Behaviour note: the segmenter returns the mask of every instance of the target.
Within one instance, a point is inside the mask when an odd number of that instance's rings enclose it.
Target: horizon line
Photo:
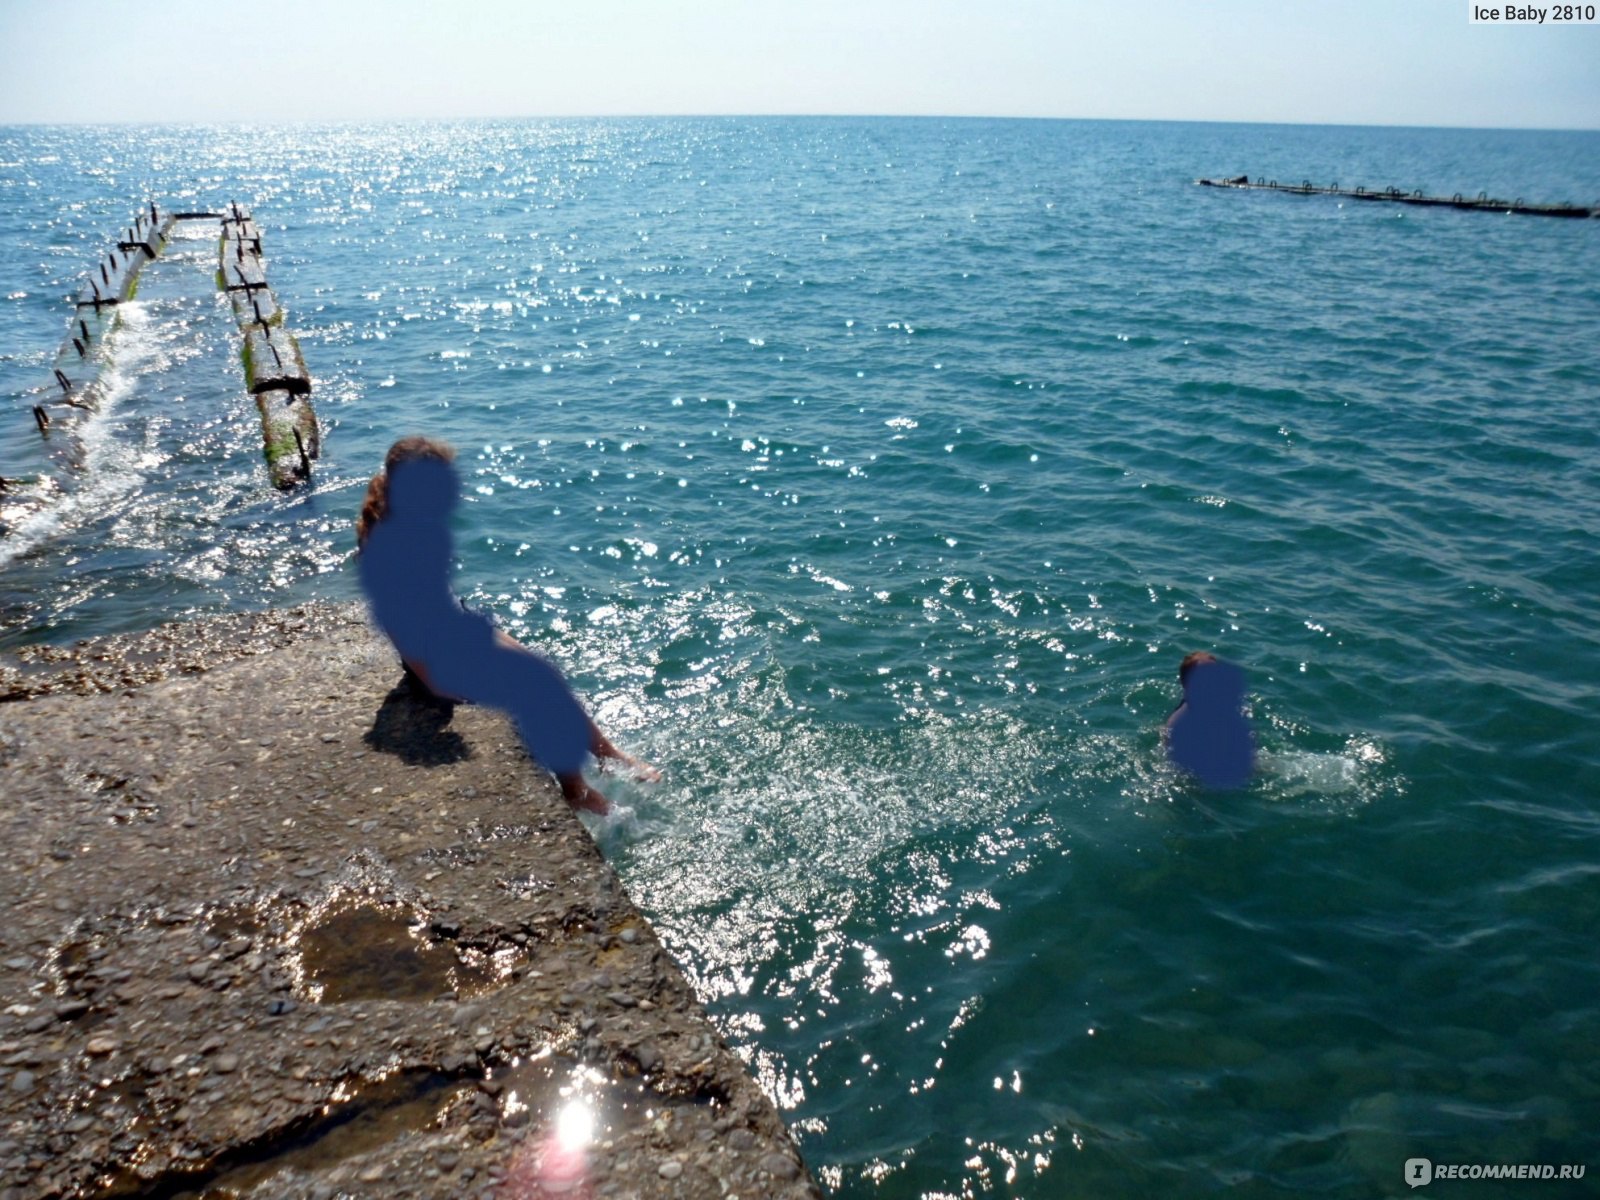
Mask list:
[[[686,112],[678,113],[434,116],[287,118],[257,121],[152,119],[140,120],[13,121],[0,119],[0,129],[47,128],[257,128],[262,127],[394,125],[512,122],[694,120],[909,120],[952,121],[1035,121],[1215,125],[1250,125],[1307,128],[1397,129],[1546,133],[1600,133],[1600,126],[1537,126],[1461,124],[1368,123],[1341,121],[1292,121],[1232,118],[1057,116],[1033,114],[906,113],[738,113]]]

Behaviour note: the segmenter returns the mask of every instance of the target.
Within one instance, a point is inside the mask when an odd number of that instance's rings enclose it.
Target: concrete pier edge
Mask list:
[[[354,605],[313,604],[285,610],[211,617],[60,647],[33,646],[0,655],[0,767],[7,781],[0,891],[0,1198],[164,1196],[208,1189],[261,1198],[536,1196],[550,1189],[594,1197],[815,1197],[819,1194],[776,1110],[710,1024],[687,983],[551,781],[529,762],[501,716],[465,705],[450,712],[405,692],[393,653]],[[588,1100],[593,1137],[574,1151],[561,1105]]]

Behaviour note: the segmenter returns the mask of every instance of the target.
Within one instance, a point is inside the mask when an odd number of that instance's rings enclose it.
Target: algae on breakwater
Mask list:
[[[312,461],[320,455],[320,428],[309,398],[313,385],[297,339],[285,324],[282,310],[268,285],[262,255],[262,238],[247,209],[234,202],[222,217],[222,232],[218,241],[217,287],[228,294],[243,340],[241,359],[247,390],[256,396],[262,420],[263,451],[274,486],[286,490],[310,478]],[[287,394],[281,405],[276,398],[279,392]]]

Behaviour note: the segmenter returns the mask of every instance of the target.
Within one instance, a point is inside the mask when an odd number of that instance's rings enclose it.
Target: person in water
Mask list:
[[[1179,672],[1184,698],[1165,723],[1164,736],[1171,760],[1212,788],[1234,788],[1248,782],[1254,766],[1254,745],[1249,723],[1243,711],[1245,680],[1242,670],[1205,651],[1188,654],[1181,662]]]
[[[589,757],[623,763],[648,779],[659,779],[659,772],[618,750],[588,715],[553,664],[497,629],[489,618],[463,607],[450,588],[452,549],[449,520],[460,496],[453,449],[444,443],[417,436],[400,439],[389,449],[383,469],[370,482],[357,523],[360,576],[375,621],[395,646],[405,667],[428,692],[444,701],[477,703],[505,711],[512,719],[531,756],[555,776],[569,804],[600,813],[610,811],[606,797],[583,778],[582,770]]]

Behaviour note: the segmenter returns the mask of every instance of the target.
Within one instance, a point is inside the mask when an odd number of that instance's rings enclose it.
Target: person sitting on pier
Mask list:
[[[569,804],[604,814],[610,807],[604,795],[585,781],[581,771],[589,756],[624,763],[645,779],[659,779],[658,771],[618,750],[581,706],[557,668],[498,629],[488,617],[465,608],[453,594],[449,580],[452,550],[448,521],[460,497],[452,447],[415,435],[395,442],[386,455],[385,466],[370,482],[357,523],[360,576],[375,621],[395,646],[406,669],[433,695],[444,701],[477,703],[503,710],[511,717],[531,756],[555,775]]]
[[[1184,657],[1178,671],[1185,698],[1169,716],[1162,733],[1173,763],[1195,775],[1208,787],[1225,789],[1241,786],[1250,780],[1254,764],[1254,744],[1249,725],[1243,711],[1244,675],[1239,668],[1207,652],[1197,651]]]

